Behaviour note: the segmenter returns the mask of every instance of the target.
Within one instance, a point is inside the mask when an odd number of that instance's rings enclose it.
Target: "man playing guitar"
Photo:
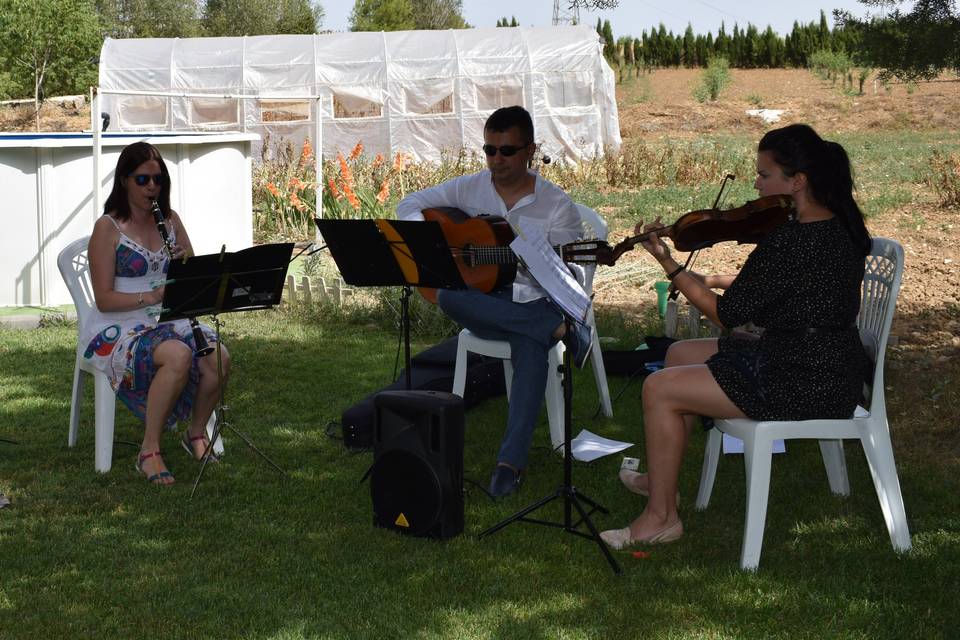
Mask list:
[[[535,280],[520,266],[513,283],[487,293],[475,289],[438,291],[437,302],[447,315],[483,339],[508,341],[511,347],[511,362],[514,369],[507,424],[490,483],[490,492],[495,498],[510,495],[519,488],[521,472],[525,467],[547,380],[549,351],[565,332],[564,316]],[[575,203],[560,189],[528,168],[535,151],[533,124],[529,113],[519,105],[496,110],[485,123],[483,148],[488,168],[478,173],[459,177],[438,185],[409,195],[398,204],[397,215],[400,219],[423,219],[422,210],[440,207],[454,207],[473,217],[487,215],[502,216],[516,229],[519,218],[536,222],[552,245],[563,245],[578,239],[583,231]],[[592,342],[589,327],[577,325],[572,356],[578,368],[585,364]]]

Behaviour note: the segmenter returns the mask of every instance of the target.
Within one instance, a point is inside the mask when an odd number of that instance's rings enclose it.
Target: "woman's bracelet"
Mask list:
[[[684,270],[684,266],[678,266],[676,269],[666,275],[667,279],[671,281],[680,273]]]
[[[144,305],[143,292],[139,292],[138,295],[138,307],[142,307]]]

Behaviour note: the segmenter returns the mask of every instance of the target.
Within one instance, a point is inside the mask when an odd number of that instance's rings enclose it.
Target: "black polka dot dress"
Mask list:
[[[706,362],[722,390],[750,418],[756,420],[799,420],[819,418],[850,418],[859,400],[869,364],[854,324],[859,308],[864,259],[852,241],[841,220],[836,218],[810,223],[789,222],[763,240],[749,256],[733,284],[718,299],[717,316],[728,329],[750,322],[765,329],[758,340],[730,336],[719,339],[719,351]]]

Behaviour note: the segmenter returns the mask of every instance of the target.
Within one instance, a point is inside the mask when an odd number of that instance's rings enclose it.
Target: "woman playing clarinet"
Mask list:
[[[204,341],[214,344],[215,334],[203,324],[192,328],[189,320],[157,323],[164,292],[163,282],[170,260],[193,255],[190,239],[178,214],[170,208],[170,174],[158,150],[146,142],[137,142],[124,148],[117,163],[113,187],[89,241],[88,254],[96,310],[80,343],[86,346],[82,356],[107,375],[119,399],[146,425],[135,469],[155,485],[171,485],[174,481],[159,448],[163,429],[175,429],[178,421],[190,421],[179,443],[193,459],[201,460],[209,444],[205,428],[219,397],[216,357],[199,357]],[[230,362],[227,350],[221,346],[223,370],[226,376]]]

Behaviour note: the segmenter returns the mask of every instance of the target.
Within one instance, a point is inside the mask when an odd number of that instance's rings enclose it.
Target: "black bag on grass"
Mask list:
[[[457,348],[457,337],[452,337],[411,357],[411,390],[438,391],[450,392],[453,382]],[[343,441],[348,448],[363,449],[371,448],[373,441],[373,427],[375,414],[374,397],[382,391],[406,390],[406,372],[404,368],[395,382],[368,395],[362,400],[343,412],[341,418]],[[487,398],[505,394],[502,360],[469,352],[464,393],[464,407],[468,408]]]
[[[649,348],[641,350],[628,350],[624,351],[606,350],[602,351],[604,367],[607,374],[633,376],[638,374],[645,375],[652,372],[646,369],[648,363],[661,362],[665,359],[668,348],[676,339],[660,336],[645,336],[645,343]]]

